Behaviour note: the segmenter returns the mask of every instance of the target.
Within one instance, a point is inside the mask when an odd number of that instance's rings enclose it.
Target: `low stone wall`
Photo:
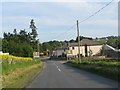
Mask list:
[[[104,52],[105,55],[110,58],[120,59],[120,52],[112,51],[113,50],[108,50]]]

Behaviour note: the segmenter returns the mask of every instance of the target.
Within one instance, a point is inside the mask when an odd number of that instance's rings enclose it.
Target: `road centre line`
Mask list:
[[[58,70],[59,71],[61,72],[61,70],[55,63],[54,61],[54,63]]]
[[[61,70],[59,68],[58,70],[61,72]]]

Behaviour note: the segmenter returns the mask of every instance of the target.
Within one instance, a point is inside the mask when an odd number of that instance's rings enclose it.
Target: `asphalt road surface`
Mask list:
[[[33,82],[29,84],[26,88],[118,88],[118,83],[112,80],[96,75],[79,69],[62,64],[63,62],[63,61],[47,60],[44,61],[45,65],[43,71],[32,81]]]

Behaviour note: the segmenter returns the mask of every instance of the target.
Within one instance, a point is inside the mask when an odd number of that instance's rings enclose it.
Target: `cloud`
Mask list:
[[[93,20],[89,21],[84,24],[80,24],[83,25],[89,25],[90,26],[94,25],[105,28],[106,27],[114,27],[114,28],[118,27],[117,23],[118,25],[118,20],[107,20],[101,19],[103,20]]]
[[[112,0],[20,0],[22,1],[14,0],[1,0],[1,2],[108,2]],[[114,2],[118,2],[120,0],[114,0]]]
[[[86,2],[82,2],[78,3],[74,2],[70,3],[64,2],[58,3],[60,2],[55,3],[55,2],[48,3],[50,2],[42,3],[43,2],[37,3],[32,3],[28,2],[24,3],[3,3],[3,26],[3,31],[8,32],[12,32],[15,27],[18,30],[22,29],[26,29],[29,33],[30,30],[29,25],[31,23],[29,23],[31,19],[34,19],[37,27],[38,27],[38,33],[40,34],[39,38],[43,41],[47,41],[50,40],[56,36],[58,36],[63,32],[67,31],[70,27],[76,24],[76,20],[78,19],[80,21],[92,14],[107,3],[103,2],[105,3],[88,2],[85,0]],[[117,3],[114,3],[109,6],[93,17],[80,25],[81,33],[82,35],[95,36],[106,35],[108,34],[106,30],[110,30],[109,33],[110,34],[116,34],[116,30],[114,33],[114,29],[116,29],[117,25]],[[57,37],[59,40],[73,38],[71,37],[75,38],[76,36],[76,25],[71,32],[64,33],[62,37]]]

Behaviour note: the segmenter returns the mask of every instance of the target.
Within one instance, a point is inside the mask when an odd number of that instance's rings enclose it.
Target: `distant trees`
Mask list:
[[[27,33],[27,31],[25,29],[21,30],[19,31],[21,32],[17,32],[16,28],[15,30],[14,28],[13,33],[7,32],[9,33],[4,33],[3,37],[4,35],[4,37],[2,41],[3,41],[2,44],[2,51],[4,52],[8,52],[13,55],[20,56],[28,57],[32,57],[33,51],[35,51],[37,47],[37,43],[35,42],[38,42],[36,38],[38,34],[37,33],[35,23],[33,19],[32,19],[30,23],[31,23],[30,26],[30,27],[32,30],[31,32]]]
[[[88,39],[93,40],[93,38],[89,37],[80,36],[80,40],[84,39]],[[75,41],[76,42],[78,42],[78,36]]]
[[[48,50],[50,52],[56,48],[61,46],[64,43],[60,41],[61,42],[57,41],[52,41],[41,43],[39,43],[39,40],[37,38],[38,34],[37,32],[37,28],[33,19],[30,22],[30,26],[31,32],[28,32],[24,29],[20,30],[19,32],[15,29],[14,28],[13,33],[7,32],[9,33],[4,33],[3,37],[4,35],[4,37],[2,41],[3,41],[2,46],[2,51],[4,52],[8,52],[13,55],[17,56],[32,57],[33,52],[35,51],[46,52]]]
[[[96,38],[96,42],[97,41],[103,44],[107,44],[112,46],[112,47],[120,49],[120,37],[118,36],[106,36],[108,37]]]
[[[41,52],[49,50],[49,52],[51,52],[58,47],[62,46],[64,42],[60,41],[54,41],[56,40],[53,41],[45,42],[40,45],[42,50],[41,51]]]
[[[7,32],[9,33],[4,33],[4,37],[2,40],[0,37],[0,50],[2,49],[3,52],[8,52],[13,55],[20,56],[28,57],[32,57],[33,52],[36,51],[44,52],[48,51],[51,52],[58,47],[62,46],[65,43],[71,42],[70,43],[78,42],[78,38],[77,36],[76,40],[71,39],[70,41],[52,41],[41,43],[39,43],[39,40],[37,38],[38,34],[37,32],[37,28],[33,19],[30,22],[30,26],[29,26],[31,30],[31,32],[28,32],[24,29],[20,30],[19,32],[15,29],[14,28],[13,33]],[[120,48],[120,39],[119,39],[120,37],[112,36],[108,36],[110,37],[96,38],[96,41],[98,41],[102,43],[106,43],[114,47],[119,48]],[[84,39],[88,39],[92,40],[92,38],[88,37],[80,36],[80,40]]]
[[[0,51],[2,51],[2,38],[0,38]]]

